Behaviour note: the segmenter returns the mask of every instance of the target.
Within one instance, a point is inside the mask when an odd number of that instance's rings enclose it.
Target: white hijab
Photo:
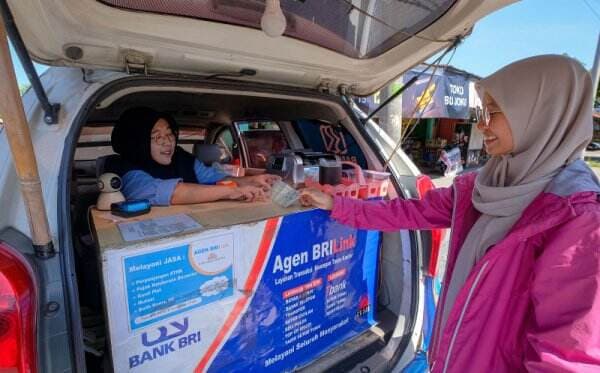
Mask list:
[[[508,120],[512,132],[514,145],[513,152],[508,155],[492,157],[480,171],[477,176],[472,196],[473,205],[482,214],[470,231],[459,252],[449,285],[442,317],[443,328],[457,295],[475,264],[483,257],[489,247],[501,241],[519,218],[526,207],[541,193],[556,174],[565,166],[582,157],[583,151],[593,136],[592,107],[592,82],[590,74],[574,59],[557,55],[545,55],[525,59],[512,63],[479,82],[476,87],[481,98],[486,92],[493,98]]]

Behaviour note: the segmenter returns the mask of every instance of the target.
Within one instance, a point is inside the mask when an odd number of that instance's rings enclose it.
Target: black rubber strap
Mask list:
[[[43,245],[33,245],[36,257],[43,259],[46,259],[51,258],[56,255],[56,253],[52,240],[48,243]]]

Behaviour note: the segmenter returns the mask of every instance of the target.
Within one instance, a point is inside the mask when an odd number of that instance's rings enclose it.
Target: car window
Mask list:
[[[326,122],[315,120],[297,120],[292,123],[294,129],[300,138],[305,148],[318,152],[322,152],[336,154],[343,160],[353,162],[357,164],[363,168],[367,168],[367,163],[363,153],[353,136],[343,126],[335,126]]]
[[[83,127],[78,142],[75,154],[75,161],[95,160],[99,157],[114,154],[111,144],[111,136],[113,125],[100,123],[101,124],[89,124]],[[185,127],[180,129],[178,144],[180,146],[189,152],[192,152],[192,148],[194,143],[205,140],[206,130],[203,128]]]
[[[178,140],[178,145],[187,151],[193,154],[193,145],[196,143],[205,141],[206,134],[207,132],[205,128],[187,127],[183,127],[185,128],[180,128]]]
[[[110,140],[113,127],[112,124],[90,124],[83,127],[79,138],[75,154],[75,161],[79,161],[94,160],[99,157],[107,155],[114,154]]]
[[[114,154],[111,143],[111,136],[113,128],[113,123],[90,123],[83,127],[79,137],[75,153],[73,170],[80,184],[95,184],[98,168],[98,160],[106,156]],[[180,128],[178,145],[187,151],[192,153],[194,143],[204,140],[206,132],[205,128],[195,127],[184,127]]]
[[[308,1],[281,0],[281,8],[286,17],[287,25],[284,35],[324,47],[354,58],[371,58],[379,55],[408,39],[410,35],[418,33],[430,25],[450,8],[457,0],[399,1],[379,1],[365,2],[334,0]],[[229,0],[195,1],[184,0],[142,1],[98,0],[102,3],[122,9],[180,16],[219,22],[260,29],[264,5],[256,1],[235,1]]]
[[[255,168],[265,168],[268,159],[271,154],[279,153],[286,149],[289,149],[289,144],[284,134],[277,123],[272,121],[241,121],[235,123],[240,134],[241,140],[244,144],[247,152],[248,160],[248,167]]]
[[[232,133],[232,129],[229,127],[221,129],[218,133],[215,138],[214,143],[220,145],[225,151],[231,160],[232,164],[239,164],[239,154],[238,147],[235,141]]]

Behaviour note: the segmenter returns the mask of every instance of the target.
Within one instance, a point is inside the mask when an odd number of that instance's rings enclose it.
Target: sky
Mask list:
[[[11,50],[11,55],[16,74],[17,80],[19,85],[30,85],[26,75],[16,54],[11,44],[9,44],[10,52]],[[34,64],[38,73],[41,73],[47,69],[47,66],[36,64]]]
[[[592,70],[596,47],[600,31],[600,0],[523,0],[493,13],[476,24],[473,32],[458,48],[450,64],[456,67],[481,76],[487,76],[503,66],[520,59],[541,54],[567,54],[581,61],[587,69]]]
[[[486,76],[512,61],[539,54],[567,54],[581,61],[587,69],[592,69],[595,52],[600,30],[600,0],[523,0],[493,13],[476,24],[472,35],[468,37],[458,49],[449,64],[480,76]],[[17,78],[20,84],[28,84],[27,79],[15,56],[13,56],[16,66]],[[46,67],[38,66],[38,71],[43,71]],[[447,57],[443,63],[448,62]]]

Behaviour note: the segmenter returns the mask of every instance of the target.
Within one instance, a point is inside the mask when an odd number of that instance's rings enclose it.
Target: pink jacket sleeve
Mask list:
[[[335,199],[331,217],[342,223],[356,228],[386,231],[394,231],[402,229],[423,229],[450,228],[453,205],[453,189],[449,188],[439,188],[430,190],[421,200],[411,199],[407,200],[397,199],[386,201],[366,201],[337,197]]]
[[[526,330],[527,341],[528,345],[525,364],[529,371],[542,372],[600,372],[600,212],[586,212],[556,230],[547,240],[547,244],[536,263],[531,292],[534,316]]]

